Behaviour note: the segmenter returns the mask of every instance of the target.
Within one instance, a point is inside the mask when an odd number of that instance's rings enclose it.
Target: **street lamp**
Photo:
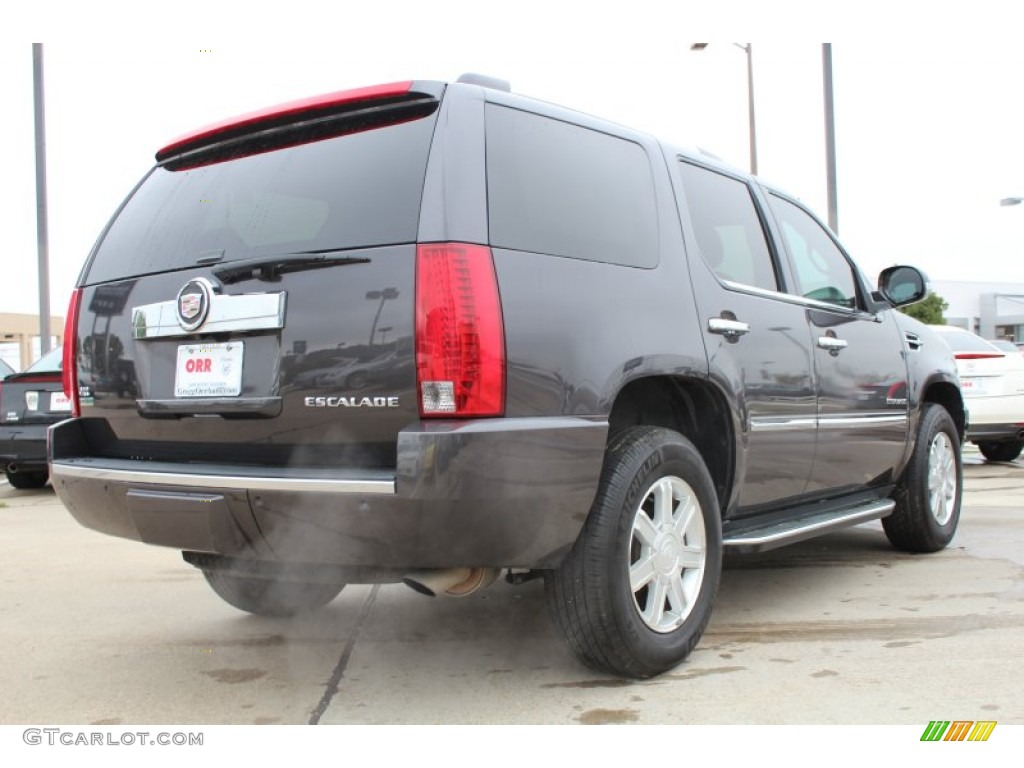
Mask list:
[[[750,171],[752,175],[757,175],[756,129],[755,124],[754,91],[752,59],[752,43],[745,44],[733,43],[747,54],[748,101]],[[695,43],[690,45],[692,51],[703,51],[709,43]]]
[[[1024,198],[1020,197],[1008,197],[1000,200],[1000,206],[1010,206],[1019,205],[1024,203]]]

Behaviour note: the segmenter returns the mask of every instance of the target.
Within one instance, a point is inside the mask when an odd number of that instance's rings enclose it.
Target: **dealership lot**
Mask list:
[[[177,552],[106,537],[79,527],[49,489],[19,492],[0,482],[0,691],[0,723],[156,724],[283,723],[580,723],[709,724],[806,723],[925,724],[938,717],[1024,724],[1024,463],[987,464],[970,448],[965,459],[965,499],[959,533],[950,548],[935,555],[911,556],[891,549],[877,522],[767,554],[728,557],[709,631],[688,661],[667,675],[644,682],[627,682],[593,674],[574,660],[550,624],[540,581],[513,588],[502,583],[466,599],[426,599],[400,586],[350,586],[325,611],[290,621],[245,616],[221,602]]]

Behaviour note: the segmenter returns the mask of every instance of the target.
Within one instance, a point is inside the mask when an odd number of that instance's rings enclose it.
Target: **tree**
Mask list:
[[[925,299],[917,303],[901,308],[902,312],[926,324],[939,325],[945,325],[944,311],[950,306],[938,293],[929,292]]]

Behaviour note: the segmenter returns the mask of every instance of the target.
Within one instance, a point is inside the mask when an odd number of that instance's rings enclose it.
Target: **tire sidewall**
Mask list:
[[[633,474],[624,494],[618,499],[607,499],[618,511],[615,541],[608,543],[613,556],[609,558],[607,579],[611,587],[609,598],[614,619],[619,631],[643,662],[658,669],[674,664],[691,650],[710,618],[720,574],[722,557],[721,528],[716,495],[709,475],[699,454],[689,441],[668,430],[660,430],[651,434],[649,449],[618,469]],[[680,627],[668,633],[657,632],[647,626],[637,609],[629,580],[630,544],[635,515],[642,500],[657,481],[670,475],[684,480],[696,494],[704,524],[706,549],[704,573],[696,603]]]

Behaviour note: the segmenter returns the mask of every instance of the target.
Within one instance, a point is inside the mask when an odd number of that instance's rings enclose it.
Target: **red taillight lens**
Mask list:
[[[1002,358],[1006,355],[999,353],[983,353],[965,352],[963,353],[956,353],[955,358],[959,360],[968,360],[985,359]]]
[[[416,278],[416,362],[421,417],[502,416],[505,404],[505,352],[502,313],[491,249],[484,246],[457,243],[419,244],[417,251]]]
[[[71,402],[71,416],[80,416],[77,369],[77,324],[82,288],[76,288],[72,293],[66,317],[63,341],[62,370],[62,384],[64,393]]]

